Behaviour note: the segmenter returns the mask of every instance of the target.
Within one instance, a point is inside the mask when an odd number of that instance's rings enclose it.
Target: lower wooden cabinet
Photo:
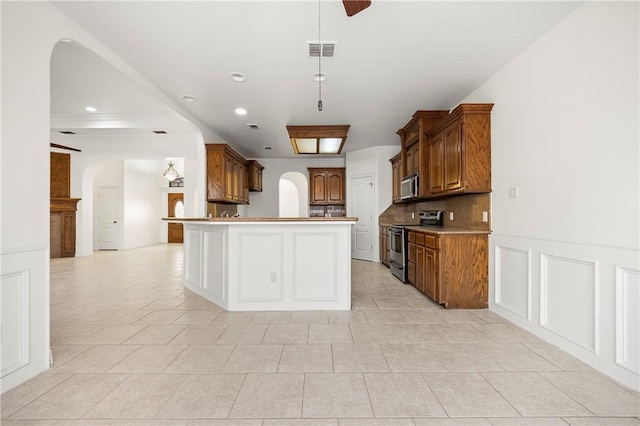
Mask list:
[[[380,225],[379,244],[380,256],[380,260],[383,265],[389,267],[389,248],[388,233],[389,227],[385,225]]]
[[[414,231],[409,231],[408,269],[409,282],[434,301],[448,308],[486,308],[488,304],[488,234],[471,233],[467,234],[431,234]]]

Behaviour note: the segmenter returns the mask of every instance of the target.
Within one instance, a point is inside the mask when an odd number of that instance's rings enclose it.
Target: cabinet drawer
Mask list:
[[[425,235],[424,238],[424,245],[429,248],[436,249],[437,247],[437,237],[432,235]]]
[[[420,245],[424,245],[425,239],[425,234],[419,233],[417,233],[416,236],[416,244]]]
[[[416,244],[412,243],[409,243],[408,248],[408,261],[411,262],[416,262]]]
[[[411,230],[408,234],[408,241],[411,242],[415,243],[416,241],[416,232],[411,232]]]

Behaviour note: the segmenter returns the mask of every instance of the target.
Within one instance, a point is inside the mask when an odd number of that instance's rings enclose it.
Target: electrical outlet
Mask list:
[[[520,196],[519,195],[518,187],[509,187],[508,192],[508,197],[512,199],[516,199]]]
[[[272,283],[277,283],[277,272],[272,272],[270,275],[271,284]]]
[[[488,222],[488,213],[487,211],[483,211],[482,214],[482,221],[484,222]]]
[[[411,212],[411,218],[414,219],[415,217],[415,213],[413,212]]]
[[[451,212],[449,214],[449,220],[452,221],[454,220],[454,214],[455,213]]]

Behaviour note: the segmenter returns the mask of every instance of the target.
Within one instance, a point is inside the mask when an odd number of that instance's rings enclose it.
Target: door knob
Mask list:
[[[118,221],[113,221],[114,224],[118,223],[116,222]]]

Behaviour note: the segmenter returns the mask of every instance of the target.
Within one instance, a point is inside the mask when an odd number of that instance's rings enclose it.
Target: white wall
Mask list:
[[[377,225],[377,218],[392,202],[392,171],[389,159],[396,155],[400,150],[400,146],[380,146],[346,153],[346,168],[347,212],[350,211],[351,190],[350,179],[363,176],[372,176],[373,180],[373,192],[374,199],[372,203],[373,207],[374,222],[372,241],[377,242],[379,238],[379,228]],[[374,243],[373,247],[372,260],[380,262],[379,244]]]
[[[279,217],[279,182],[280,178],[284,173],[291,172],[299,172],[308,177],[308,172],[307,167],[345,167],[345,162],[344,158],[298,158],[296,159],[257,159],[264,166],[263,175],[263,192],[250,192],[249,197],[250,204],[246,208],[245,212],[241,211],[240,205],[238,210],[242,216],[251,217]],[[308,206],[308,197],[307,200],[301,200]]]
[[[638,347],[640,298],[639,232],[640,202],[639,139],[639,58],[638,3],[586,2],[470,95],[464,102],[493,102],[492,125],[492,169],[493,177],[490,282],[490,305],[491,309],[557,345],[628,386],[640,388],[640,352]],[[509,187],[519,187],[519,199],[507,197]]]
[[[1,36],[1,124],[0,190],[2,203],[0,217],[0,250],[3,335],[10,332],[17,340],[9,342],[3,339],[3,346],[25,347],[21,353],[3,354],[1,392],[6,391],[48,368],[49,340],[49,221],[50,59],[55,44],[62,38],[71,38],[97,53],[198,127],[199,134],[198,163],[204,165],[204,152],[203,141],[220,142],[220,138],[204,126],[115,55],[47,2],[0,2]],[[205,185],[204,166],[199,166],[197,174],[198,185]],[[21,306],[17,315],[7,316],[8,306]],[[200,214],[205,212],[205,201],[201,200],[198,206]],[[86,223],[87,215],[82,214],[82,218]]]

